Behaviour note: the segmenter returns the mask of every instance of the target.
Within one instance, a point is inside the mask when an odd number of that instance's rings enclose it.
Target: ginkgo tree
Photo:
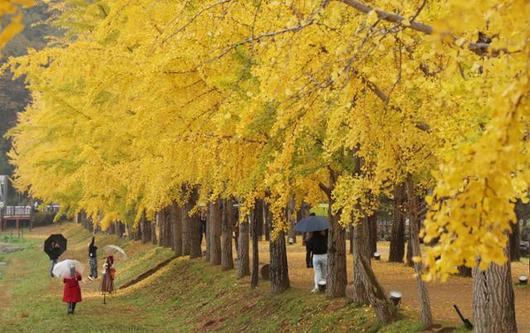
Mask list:
[[[115,220],[133,224],[176,202],[184,203],[196,189],[201,200],[212,201],[236,197],[242,202],[242,217],[251,211],[256,200],[266,199],[274,215],[274,236],[281,239],[288,226],[284,212],[294,196],[299,204],[325,198],[330,202],[330,268],[328,294],[342,296],[346,283],[345,226],[353,224],[358,231],[378,207],[380,196],[390,196],[395,187],[407,184],[410,220],[419,218],[417,198],[430,191],[429,209],[423,233],[425,240],[439,239],[420,263],[419,240],[415,251],[418,276],[445,278],[463,264],[475,268],[475,319],[479,332],[514,332],[513,296],[502,310],[486,301],[499,295],[479,281],[495,278],[495,269],[510,275],[504,251],[513,215],[513,200],[527,198],[528,178],[528,64],[529,4],[524,1],[372,1],[369,5],[359,1],[194,1],[49,1],[61,14],[56,22],[71,31],[59,45],[12,60],[11,66],[17,75],[25,75],[34,100],[11,133],[15,145],[10,157],[16,167],[16,186],[44,200],[58,202],[69,214],[85,210],[105,227]],[[382,322],[397,318],[367,261],[356,267],[360,285]],[[422,320],[427,327],[432,323],[424,281],[418,278],[422,300]],[[514,293],[510,284],[500,281],[506,294]],[[500,314],[509,320],[496,320]]]

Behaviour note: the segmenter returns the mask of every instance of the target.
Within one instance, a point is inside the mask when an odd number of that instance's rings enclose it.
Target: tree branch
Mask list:
[[[433,29],[432,26],[419,22],[414,21],[424,5],[422,5],[415,16],[414,15],[407,26],[403,22],[407,18],[395,13],[390,13],[367,5],[359,1],[353,0],[335,0],[345,4],[365,14],[375,11],[379,19],[382,20],[399,24],[403,26],[429,35],[433,33]],[[500,54],[509,52],[505,49],[493,49],[488,52],[489,47],[489,43],[479,42],[475,43],[468,43],[460,47],[467,46],[468,49],[480,56],[483,56],[490,53],[492,57],[496,57]],[[458,39],[457,37],[453,37],[454,41]]]
[[[319,184],[320,189],[329,197],[331,197],[331,192],[330,188],[321,182]]]
[[[375,10],[379,19],[395,23],[402,24],[402,21],[406,19],[398,14],[386,12],[382,10],[373,8],[359,1],[353,0],[337,0],[363,13],[367,14],[372,11]],[[415,30],[422,32],[426,34],[432,34],[433,30],[431,26],[419,22],[411,21],[409,27]]]

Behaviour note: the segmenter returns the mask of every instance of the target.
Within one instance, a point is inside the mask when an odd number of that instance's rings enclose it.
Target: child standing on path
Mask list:
[[[108,256],[104,265],[104,271],[101,288],[101,292],[104,294],[102,295],[111,294],[114,290],[115,269],[112,266],[114,262],[113,256]],[[104,304],[105,302],[105,297],[104,299]]]
[[[77,303],[82,301],[81,295],[81,291],[80,287],[79,282],[82,278],[80,274],[76,270],[73,264],[70,268],[70,276],[63,279],[64,286],[63,297],[63,302],[68,303],[67,312],[69,314],[73,314]]]

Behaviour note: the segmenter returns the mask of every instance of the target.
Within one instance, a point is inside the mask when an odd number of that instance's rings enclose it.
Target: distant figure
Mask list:
[[[202,213],[201,212],[200,219],[200,242],[198,242],[202,245],[203,236],[204,237],[206,237],[207,231],[207,219],[206,214]]]
[[[327,231],[321,231],[313,232],[311,238],[307,240],[306,245],[311,252],[313,256],[314,280],[315,286],[312,292],[315,293],[319,291],[319,282],[323,280],[325,281],[327,276],[327,242],[328,244]]]
[[[93,237],[91,243],[90,243],[88,248],[89,264],[89,272],[88,279],[90,280],[97,279],[98,275],[97,268],[97,246],[95,246],[95,237]]]
[[[303,241],[303,243],[306,247],[306,267],[309,268],[313,268],[313,254],[308,246],[307,242],[311,237],[312,233],[308,232],[309,233],[305,233]],[[315,216],[316,214],[314,213],[310,213],[309,216]]]
[[[108,256],[104,265],[104,270],[102,282],[101,287],[101,291],[104,295],[108,293],[109,294],[113,293],[114,289],[115,270],[113,266],[114,261],[113,256]]]
[[[54,267],[57,262],[57,261],[60,256],[62,251],[61,250],[60,245],[56,242],[52,242],[51,244],[51,248],[52,248],[49,254],[48,255],[51,261],[50,274],[51,277],[54,277],[53,270]]]
[[[81,291],[80,287],[79,282],[82,278],[80,274],[76,270],[73,264],[70,268],[70,276],[63,278],[64,287],[63,296],[63,302],[67,303],[67,314],[74,314],[75,308],[77,303],[82,301],[81,295]]]

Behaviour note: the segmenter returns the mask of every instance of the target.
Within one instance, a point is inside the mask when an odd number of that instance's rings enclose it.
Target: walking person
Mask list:
[[[51,262],[50,271],[50,276],[54,278],[53,269],[63,251],[62,250],[60,246],[57,242],[52,242],[51,245],[51,249],[48,254],[49,258]]]
[[[200,218],[200,238],[199,242],[201,245],[202,247],[202,243],[203,237],[207,238],[207,220],[206,213],[202,212],[201,211]]]
[[[114,291],[114,282],[116,270],[113,267],[114,259],[111,255],[106,258],[106,261],[104,265],[104,270],[102,282],[101,287],[101,291],[104,296],[104,304],[106,304],[106,297],[105,299],[106,294],[112,294]]]
[[[80,287],[79,282],[82,278],[80,274],[76,270],[75,265],[70,265],[70,273],[68,277],[63,278],[64,287],[63,294],[63,302],[67,303],[67,314],[74,314],[75,308],[77,303],[82,301],[81,295],[81,291]]]
[[[90,280],[97,279],[98,275],[97,268],[97,251],[98,247],[96,246],[95,245],[95,237],[93,236],[91,243],[90,243],[88,248],[89,264],[89,272],[88,279]]]
[[[327,231],[324,230],[322,231],[313,232],[312,236],[306,241],[307,248],[311,253],[313,258],[314,278],[314,289],[310,292],[315,293],[319,291],[319,284],[325,284],[327,276],[327,244],[328,242]]]

